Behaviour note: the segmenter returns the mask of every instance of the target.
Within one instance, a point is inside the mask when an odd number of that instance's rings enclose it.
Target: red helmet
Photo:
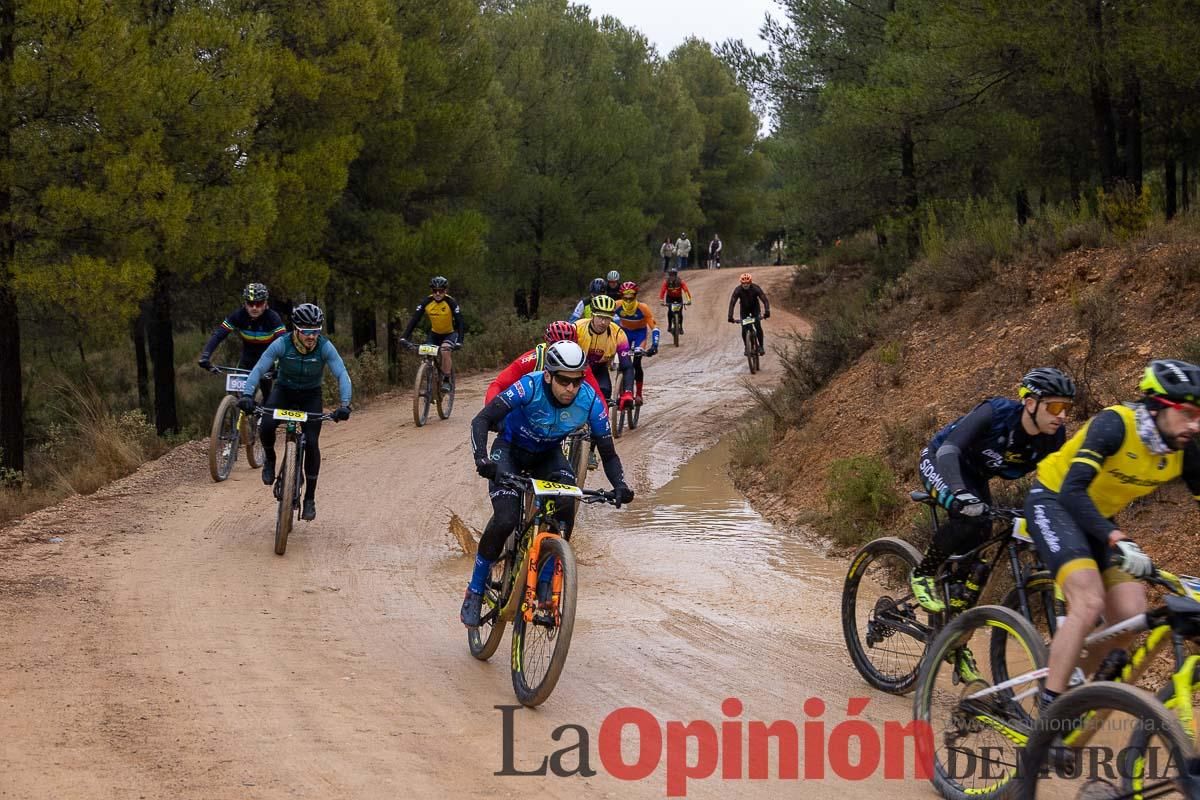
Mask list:
[[[638,291],[638,285],[632,281],[626,281],[620,285],[620,293],[624,295],[631,292],[636,295]]]
[[[566,321],[560,320],[549,323],[545,329],[544,336],[546,343],[552,343],[560,341],[566,341],[577,342],[578,336],[578,331],[574,325]]]
[[[751,274],[747,272],[740,275],[740,284],[744,285],[748,285],[752,282],[752,278]]]

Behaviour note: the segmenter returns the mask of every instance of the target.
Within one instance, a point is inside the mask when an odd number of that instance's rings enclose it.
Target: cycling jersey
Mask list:
[[[661,287],[659,297],[660,301],[665,299],[671,302],[685,302],[690,303],[692,299],[691,295],[686,283],[680,279],[673,287],[667,279]]]
[[[625,332],[628,341],[631,347],[641,347],[647,350],[647,338],[651,339],[649,347],[657,347],[659,342],[659,332],[651,310],[647,304],[635,301],[631,303],[623,302],[618,305],[615,321]]]
[[[581,319],[590,319],[592,315],[591,302],[591,296],[580,299],[575,308],[568,317],[568,321],[573,323]]]
[[[611,437],[611,429],[606,404],[589,385],[582,385],[570,406],[563,406],[551,397],[551,389],[546,383],[543,372],[534,372],[522,377],[497,398],[510,408],[504,420],[500,438],[529,453],[542,453],[558,447],[567,436],[585,423],[590,427],[592,438]]]
[[[489,385],[485,395],[484,405],[488,404],[502,391],[512,385],[523,376],[535,371],[542,371],[544,367],[544,359],[545,349],[549,346],[545,343],[540,343],[533,349],[523,354],[506,367]],[[585,380],[595,391],[600,397],[604,395],[591,370],[587,368],[584,372]]]
[[[294,336],[288,336],[275,340],[263,354],[247,378],[242,395],[252,398],[263,374],[275,365],[277,386],[292,390],[320,389],[326,366],[338,381],[342,406],[350,405],[352,390],[351,380],[342,359],[331,341],[322,334],[312,351],[305,353],[300,351],[295,342]]]
[[[604,332],[597,334],[593,332],[591,320],[580,320],[575,323],[578,334],[578,343],[587,355],[588,364],[609,363],[615,354],[624,366],[630,357],[630,345],[625,331],[614,322],[610,322]]]
[[[401,338],[408,339],[423,315],[428,319],[431,332],[444,336],[452,333],[457,334],[457,342],[462,343],[465,332],[465,328],[459,304],[450,296],[446,294],[440,302],[430,295],[417,306]]]
[[[765,309],[765,313],[770,314],[769,302],[761,287],[752,283],[747,286],[740,285],[734,289],[730,299],[728,316],[732,318],[735,303],[740,303],[740,318],[751,316],[758,317],[762,316],[759,304],[760,299]]]
[[[203,348],[200,360],[208,361],[225,338],[231,333],[237,333],[242,342],[242,353],[238,367],[249,368],[258,361],[271,342],[287,333],[279,314],[268,307],[257,319],[251,317],[244,305],[225,318],[216,328]]]
[[[969,490],[968,481],[973,487],[995,476],[1013,480],[1032,472],[1042,460],[1062,446],[1065,439],[1065,429],[1060,427],[1055,433],[1030,435],[1022,426],[1023,402],[1006,398],[991,398],[982,402],[971,411],[938,431],[928,445],[927,451],[936,466],[936,473],[931,473],[928,465],[922,460],[921,471],[933,495],[943,497],[944,491],[953,494]]]

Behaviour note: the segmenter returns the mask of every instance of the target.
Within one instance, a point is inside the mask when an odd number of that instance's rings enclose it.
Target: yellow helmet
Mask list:
[[[591,306],[593,315],[607,315],[612,316],[615,312],[615,301],[610,296],[602,294],[596,296],[591,299]]]

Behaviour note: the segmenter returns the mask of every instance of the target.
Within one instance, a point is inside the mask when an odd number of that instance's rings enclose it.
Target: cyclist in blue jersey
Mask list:
[[[949,519],[939,526],[921,562],[914,569],[910,580],[914,596],[921,606],[932,613],[944,610],[945,604],[937,595],[934,577],[943,561],[951,555],[967,552],[982,542],[991,528],[986,512],[992,501],[989,484],[992,477],[1014,480],[1033,472],[1040,461],[1061,448],[1066,439],[1064,421],[1073,404],[1075,385],[1069,376],[1056,368],[1031,369],[1020,381],[1019,400],[997,397],[983,401],[967,414],[940,430],[921,453],[918,470],[926,490],[949,512]]]
[[[230,333],[237,333],[242,342],[242,353],[237,367],[241,369],[251,369],[272,342],[286,334],[286,330],[278,313],[268,307],[268,290],[264,284],[255,282],[247,285],[243,291],[244,305],[228,315],[214,331],[205,345],[198,359],[198,365],[205,370],[212,369],[211,356]],[[270,391],[270,381],[263,381],[262,388],[265,397]]]
[[[333,413],[334,421],[345,421],[351,413],[352,384],[342,359],[331,341],[321,334],[324,318],[322,310],[314,304],[305,303],[296,307],[292,314],[294,329],[291,335],[274,341],[263,354],[248,377],[238,407],[251,414],[255,407],[253,396],[263,374],[274,367],[276,371],[276,382],[264,405],[271,408],[281,408],[317,414],[322,413],[322,383],[325,367],[329,368],[339,384],[340,405]],[[320,419],[304,423],[305,445],[305,494],[301,516],[305,520],[314,520],[316,515],[315,493],[320,467],[319,437],[322,424]],[[276,458],[275,447],[277,420],[264,414],[260,427],[260,439],[266,453],[261,477],[265,485],[274,483]]]
[[[589,288],[589,297],[581,299],[568,317],[568,321],[573,323],[581,319],[587,319],[591,317],[591,299],[601,294],[606,294],[607,284],[603,278],[596,278],[591,281]]]
[[[618,505],[632,501],[634,493],[625,482],[623,469],[613,443],[606,402],[585,381],[586,355],[576,342],[559,340],[547,348],[544,358],[545,371],[528,373],[490,402],[472,421],[471,441],[477,473],[488,479],[493,513],[481,537],[472,574],[460,612],[461,621],[470,628],[480,625],[483,590],[493,562],[500,556],[506,537],[522,523],[519,493],[496,482],[498,474],[525,474],[540,479],[575,485],[576,477],[562,450],[561,442],[582,424],[588,424],[607,477],[614,488]],[[563,524],[563,536],[569,540],[575,512],[574,499],[562,497],[555,515]],[[498,425],[501,431],[488,455],[486,434]]]

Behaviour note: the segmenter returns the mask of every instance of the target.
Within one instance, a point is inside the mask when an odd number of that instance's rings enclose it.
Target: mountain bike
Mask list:
[[[759,319],[756,315],[745,316],[741,321],[742,329],[742,336],[745,346],[745,351],[751,375],[760,370],[760,344],[757,332],[756,325]]]
[[[1061,771],[1070,768],[1074,757],[1068,753],[1084,746],[1104,721],[1078,704],[1086,702],[1126,702],[1129,695],[1094,689],[1057,709],[1070,711],[1077,724],[1043,732],[1038,726],[1037,696],[1048,673],[1048,648],[1041,634],[1011,610],[995,606],[979,606],[949,622],[926,651],[914,695],[914,719],[930,725],[934,750],[918,739],[917,757],[932,765],[932,781],[939,792],[946,798],[1000,798],[1018,791],[1022,782],[1039,781],[1038,771],[1027,773],[1019,782],[1019,749],[1036,740],[1039,748],[1049,749],[1044,737],[1061,740],[1054,753],[1031,754],[1027,760],[1041,765],[1055,758]],[[1161,606],[1090,634],[1085,640],[1085,649],[1122,635],[1149,631],[1146,641],[1128,656],[1128,665],[1105,663],[1097,672],[1101,681],[1117,678],[1123,684],[1133,684],[1170,644],[1176,671],[1159,698],[1177,717],[1185,731],[1194,730],[1193,695],[1200,690],[1200,655],[1189,654],[1186,643],[1200,643],[1200,580],[1157,570],[1144,580],[1169,591]],[[1143,756],[1156,731],[1125,728],[1117,732],[1124,742],[1120,778],[1124,794],[1069,794],[1073,797],[1157,797],[1148,784],[1161,780]],[[962,664],[969,655],[972,641],[997,629],[1006,630],[1008,647],[1001,659],[991,659],[989,676],[971,659],[972,675],[944,665]],[[989,757],[985,767],[964,775],[958,763],[981,751]],[[1070,687],[1050,709],[1081,691],[1088,677],[1077,666]],[[976,736],[988,738],[988,744],[967,746],[965,741]]]
[[[495,483],[520,492],[524,523],[510,534],[497,561],[493,565],[484,594],[481,624],[467,630],[468,646],[475,659],[488,660],[497,650],[508,622],[513,623],[510,669],[514,691],[520,703],[531,708],[549,698],[559,679],[568,654],[574,621],[577,586],[576,562],[570,544],[562,537],[560,523],[554,516],[557,497],[572,497],[585,503],[608,503],[617,506],[616,493],[533,479],[516,474],[504,474],[497,476]]]
[[[225,375],[226,395],[218,406],[211,427],[209,441],[209,464],[211,477],[216,482],[222,482],[228,478],[237,459],[238,451],[244,443],[247,460],[252,468],[261,467],[264,457],[262,446],[258,439],[258,429],[254,419],[237,408],[236,402],[240,397],[250,370],[214,365],[209,368],[212,373]],[[270,373],[263,378],[269,379]]]
[[[631,431],[636,429],[639,422],[642,403],[637,402],[636,398],[629,406],[623,406],[618,402],[616,424],[614,428],[614,438],[620,438],[627,424]],[[643,357],[650,358],[649,352],[643,350],[640,346],[633,348],[633,356],[635,360]]]
[[[281,421],[285,427],[283,454],[279,459],[273,490],[274,496],[278,502],[274,546],[274,552],[281,556],[285,554],[289,534],[301,510],[301,492],[304,482],[303,460],[306,437],[303,428],[304,423],[310,421],[335,421],[330,413],[317,414],[294,410],[256,406],[255,415],[270,413],[273,419]]]
[[[992,508],[989,512],[996,530],[992,536],[967,553],[949,557],[934,576],[945,610],[937,613],[926,612],[914,598],[910,584],[911,573],[923,557],[910,543],[896,537],[884,537],[867,543],[855,554],[845,580],[842,597],[842,625],[845,642],[856,669],[872,687],[898,696],[910,692],[917,680],[922,655],[941,629],[958,614],[970,608],[980,597],[1001,558],[1006,558],[1013,585],[1004,596],[1001,604],[1034,623],[1048,641],[1056,629],[1062,607],[1056,596],[1052,577],[1039,560],[1019,509]],[[939,526],[936,500],[927,492],[911,492],[909,498],[928,507],[934,530]],[[987,652],[999,659],[1007,646],[1005,631],[997,629]]]
[[[679,347],[679,338],[682,333],[683,325],[682,321],[683,317],[683,307],[691,304],[680,301],[670,301],[664,304],[668,309],[668,330],[672,336],[674,346]]]
[[[595,444],[591,441],[590,426],[585,424],[573,431],[563,442],[563,451],[566,456],[576,478],[575,485],[583,489],[589,469],[594,470],[598,465]]]
[[[444,420],[450,417],[454,402],[456,381],[453,366],[448,377],[440,369],[440,347],[432,344],[416,344],[405,341],[405,345],[408,349],[416,351],[422,360],[414,380],[413,413],[415,425],[420,427],[426,424],[431,404],[436,402],[439,417]],[[448,378],[450,388],[448,392],[443,390],[443,381]],[[452,351],[461,349],[461,344],[456,342],[451,347]]]

